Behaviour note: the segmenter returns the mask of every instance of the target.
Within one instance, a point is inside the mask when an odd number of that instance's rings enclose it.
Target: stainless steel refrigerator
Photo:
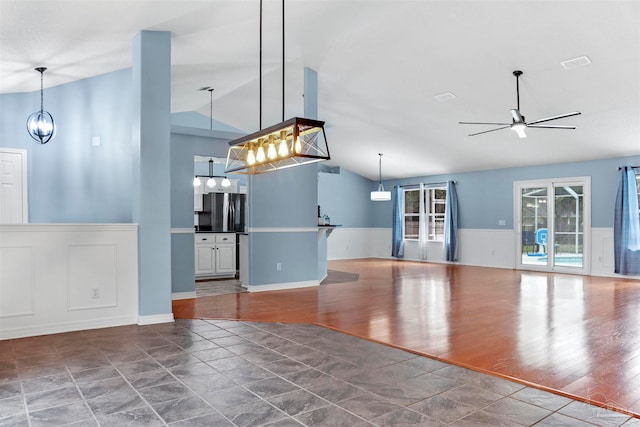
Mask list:
[[[234,193],[209,193],[203,195],[203,211],[198,213],[198,231],[227,232],[245,232],[247,211],[246,206],[246,194]]]

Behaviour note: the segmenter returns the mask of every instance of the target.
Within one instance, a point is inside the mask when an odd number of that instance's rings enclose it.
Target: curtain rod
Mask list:
[[[419,187],[420,185],[420,183],[416,184],[398,185],[394,186],[394,188],[400,187],[401,188]],[[428,186],[439,185],[446,184],[450,181],[444,181],[444,182],[424,183],[422,183],[423,185]],[[458,182],[454,180],[450,182],[452,182],[455,184]]]
[[[630,166],[631,168],[636,169],[640,169],[640,166]],[[623,167],[618,167],[618,170],[622,170]]]

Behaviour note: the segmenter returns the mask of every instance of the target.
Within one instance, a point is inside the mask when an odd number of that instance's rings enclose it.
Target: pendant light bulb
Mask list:
[[[43,77],[44,71],[48,68],[44,67],[38,67],[34,69],[41,73],[40,104],[40,110],[33,113],[28,117],[26,126],[31,137],[39,144],[45,144],[51,140],[55,136],[56,128],[52,115],[43,109]]]
[[[275,139],[272,134],[269,137],[269,141],[267,151],[267,156],[269,160],[275,160],[278,156],[275,144]]]
[[[200,181],[199,177],[196,176],[193,181],[193,186],[195,187],[199,187],[201,185],[201,181]]]
[[[246,161],[249,166],[251,166],[255,165],[256,161],[256,157],[253,149],[253,145],[251,144],[250,144],[247,155],[247,157]]]
[[[224,177],[221,183],[222,187],[228,188],[227,187],[231,186],[231,181],[226,177]]]
[[[263,139],[259,140],[259,145],[257,149],[256,158],[256,162],[261,163],[265,161],[266,160],[266,156],[262,140]]]
[[[302,145],[299,138],[297,138],[295,139],[294,148],[295,152],[299,154],[302,152]]]
[[[288,156],[289,152],[286,140],[286,131],[281,131],[280,134],[280,141],[278,149],[278,155],[283,158]]]

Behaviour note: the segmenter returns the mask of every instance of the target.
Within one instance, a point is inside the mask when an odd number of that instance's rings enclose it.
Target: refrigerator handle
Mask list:
[[[230,229],[235,231],[235,208],[234,203],[230,202],[229,207],[229,221]]]

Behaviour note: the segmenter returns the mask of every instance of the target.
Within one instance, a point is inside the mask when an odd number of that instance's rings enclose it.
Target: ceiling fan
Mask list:
[[[524,73],[520,70],[516,70],[512,72],[516,79],[517,103],[517,109],[511,109],[512,123],[471,122],[459,122],[459,124],[492,125],[501,126],[497,128],[471,134],[468,136],[473,136],[491,132],[503,129],[510,128],[516,132],[520,138],[526,138],[525,128],[567,129],[576,129],[576,126],[554,125],[538,125],[545,122],[573,116],[582,114],[577,111],[527,122],[525,121],[525,117],[520,113],[519,92],[519,77]]]

